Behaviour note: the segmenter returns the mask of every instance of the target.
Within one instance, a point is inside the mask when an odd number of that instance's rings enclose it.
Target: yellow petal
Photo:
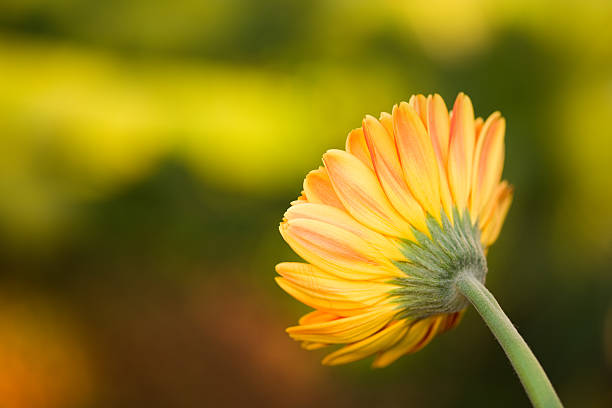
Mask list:
[[[495,203],[490,218],[483,228],[482,232],[481,241],[485,247],[492,245],[498,237],[511,204],[513,196],[513,188],[506,183],[505,188],[498,188],[498,193],[494,196]],[[503,186],[505,182],[504,182],[499,185]]]
[[[412,95],[408,103],[413,109],[417,114],[421,120],[426,129],[428,125],[427,102],[427,98],[421,94],[416,95]]]
[[[494,213],[498,206],[500,197],[501,197],[506,193],[504,192],[512,187],[505,180],[496,185],[492,195],[481,214],[479,218],[479,225],[482,231],[486,225],[490,223],[494,216]]]
[[[354,314],[355,310],[374,305],[388,298],[388,293],[397,287],[389,283],[358,280],[350,280],[339,278],[309,264],[304,263],[286,262],[277,265],[276,270],[283,278],[277,278],[277,283],[291,295],[309,306],[326,312],[344,316]]]
[[[393,112],[395,138],[403,171],[408,185],[413,195],[428,213],[439,219],[441,206],[438,167],[430,138],[418,115],[408,104],[403,102]]]
[[[384,126],[388,133],[388,134],[393,135],[393,119],[392,115],[386,112],[382,112],[380,115],[379,119],[380,123]]]
[[[494,191],[495,186],[499,183],[502,174],[504,157],[504,146],[505,120],[500,116],[499,112],[494,112],[487,120],[484,124],[475,151],[473,169],[470,212],[474,220],[479,216],[490,199]]]
[[[427,102],[427,108],[428,120],[427,118],[428,129],[436,155],[446,168],[449,146],[449,137],[450,133],[449,114],[445,103],[441,96],[435,93],[433,96],[429,95]]]
[[[303,325],[314,323],[329,321],[339,318],[339,316],[329,313],[316,310],[305,315],[301,317],[298,324]],[[322,348],[329,345],[325,343],[310,342],[304,341],[301,345],[303,349],[311,351]]]
[[[314,203],[324,204],[336,207],[340,209],[345,209],[334,190],[331,184],[327,171],[324,167],[320,167],[319,169],[309,172],[303,183],[304,191],[309,202]]]
[[[461,311],[445,315],[445,319],[441,323],[438,329],[438,334],[452,329],[456,327],[461,321],[467,309],[461,310]]]
[[[475,130],[475,135],[476,137],[475,142],[477,145],[480,135],[481,135],[481,131],[484,124],[484,121],[482,117],[477,117],[475,120],[474,124]]]
[[[453,110],[450,126],[450,143],[448,163],[448,168],[449,186],[455,202],[461,213],[466,208],[470,192],[472,165],[475,142],[475,132],[473,107],[470,99],[465,94],[461,93],[457,97]]]
[[[329,346],[329,344],[317,342],[313,342],[304,341],[301,345],[303,349],[310,351],[315,350]]]
[[[392,318],[396,314],[395,305],[388,304],[383,306],[377,307],[366,313],[354,316],[340,318],[332,321],[292,327],[288,328],[287,331],[291,337],[297,340],[333,344],[350,343],[359,341],[371,335],[379,330],[387,324]]]
[[[275,281],[284,291],[297,300],[308,306],[327,313],[332,313],[337,316],[350,316],[362,314],[367,307],[360,303],[345,299],[342,296],[324,295],[319,292],[307,289],[297,285],[290,281],[284,278],[276,277]]]
[[[436,94],[427,98],[427,106],[428,130],[437,160],[440,179],[440,196],[443,207],[448,218],[453,222],[453,203],[448,181],[447,170],[447,164],[449,137],[449,116],[448,111],[444,102],[440,95]]]
[[[408,330],[409,326],[407,325],[405,320],[393,322],[379,332],[360,341],[346,346],[328,355],[323,359],[322,363],[326,365],[336,365],[348,363],[365,358],[373,354],[389,348],[402,338]]]
[[[314,310],[301,317],[298,323],[301,325],[316,323],[334,320],[338,318],[338,316],[331,313],[323,312],[318,310]]]
[[[297,254],[307,261],[337,276],[347,279],[383,279],[395,276],[403,276],[402,272],[398,269],[379,251],[360,237],[348,231],[334,225],[311,219],[294,219],[281,223],[280,232],[285,240]]]
[[[338,277],[312,265],[307,263],[293,262],[284,262],[276,265],[276,271],[286,280],[296,285],[309,290],[318,292],[322,296],[333,296],[339,299],[351,300],[362,305],[367,303],[376,303],[380,300],[388,297],[387,293],[398,286],[384,282],[357,280],[349,280]]]
[[[375,170],[381,185],[389,200],[398,212],[415,227],[423,232],[427,231],[425,214],[419,203],[415,200],[406,183],[395,145],[395,141],[392,133],[389,133],[381,123],[373,117],[368,115],[363,122],[363,127],[366,140],[374,165]]]
[[[284,216],[286,220],[290,220],[302,218],[316,220],[328,223],[337,226],[350,232],[360,237],[380,251],[385,257],[395,260],[406,260],[399,248],[399,244],[395,239],[385,236],[366,227],[357,221],[346,212],[330,206],[320,204],[306,203],[306,204],[289,208]]]
[[[359,159],[363,163],[368,167],[373,170],[373,166],[369,151],[366,142],[362,128],[358,128],[351,131],[348,136],[346,142],[346,151],[350,153]]]
[[[443,322],[443,317],[437,316],[432,316],[418,321],[412,325],[402,339],[389,349],[380,353],[375,359],[372,366],[376,368],[381,368],[390,364],[402,356],[409,353],[415,352],[421,349],[431,341],[436,334],[439,326]]]
[[[295,205],[307,203],[308,201],[307,199],[304,191],[302,191],[300,196],[295,200],[291,201],[291,206],[295,206]]]
[[[383,234],[400,237],[408,237],[411,233],[410,226],[406,220],[400,216],[392,206],[385,195],[375,174],[354,156],[346,152],[338,150],[329,150],[323,157],[331,182],[340,200],[349,213],[361,223]]]

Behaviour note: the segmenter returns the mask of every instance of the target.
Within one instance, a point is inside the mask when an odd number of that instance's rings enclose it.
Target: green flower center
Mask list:
[[[461,216],[456,208],[453,211],[454,222],[452,224],[443,210],[440,223],[428,213],[427,224],[431,237],[413,228],[416,241],[404,240],[402,244],[402,251],[408,261],[394,261],[395,265],[406,274],[406,277],[394,279],[390,282],[400,287],[389,292],[394,302],[398,303],[400,310],[398,318],[407,318],[420,319],[433,315],[457,312],[467,307],[468,301],[457,289],[455,283],[460,273],[470,273],[484,284],[487,271],[486,260],[480,240],[480,232],[478,226],[471,223],[470,213],[466,210]]]

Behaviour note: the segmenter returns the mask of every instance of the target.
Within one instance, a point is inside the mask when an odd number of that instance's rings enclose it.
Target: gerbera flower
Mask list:
[[[276,266],[278,284],[288,293],[314,310],[301,318],[298,325],[287,329],[288,334],[309,350],[340,344],[345,345],[324,357],[323,363],[330,365],[347,363],[374,355],[373,367],[384,367],[403,355],[420,350],[436,336],[456,326],[469,302],[456,287],[457,278],[466,272],[483,284],[487,271],[485,253],[497,238],[512,200],[512,187],[501,179],[504,157],[505,119],[496,111],[485,120],[475,117],[469,97],[460,92],[450,113],[440,95],[417,95],[393,107],[392,114],[382,113],[378,119],[367,115],[360,126],[348,134],[345,150],[330,150],[323,155],[324,166],[310,172],[305,178],[301,195],[286,212],[279,229],[283,238],[306,263],[282,262]]]

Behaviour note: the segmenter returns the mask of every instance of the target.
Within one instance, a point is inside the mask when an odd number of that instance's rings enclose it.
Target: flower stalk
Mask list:
[[[533,406],[537,408],[549,408],[562,407],[561,402],[542,367],[531,350],[493,296],[481,282],[470,271],[465,271],[457,276],[456,286],[461,293],[472,303],[499,342],[519,377]]]

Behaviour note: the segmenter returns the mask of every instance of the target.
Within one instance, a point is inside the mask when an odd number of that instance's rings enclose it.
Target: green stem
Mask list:
[[[520,379],[526,392],[534,407],[538,408],[563,407],[552,385],[542,367],[528,346],[499,305],[493,296],[481,282],[470,273],[461,273],[457,279],[456,285],[460,292],[472,303],[484,320],[504,350]]]

